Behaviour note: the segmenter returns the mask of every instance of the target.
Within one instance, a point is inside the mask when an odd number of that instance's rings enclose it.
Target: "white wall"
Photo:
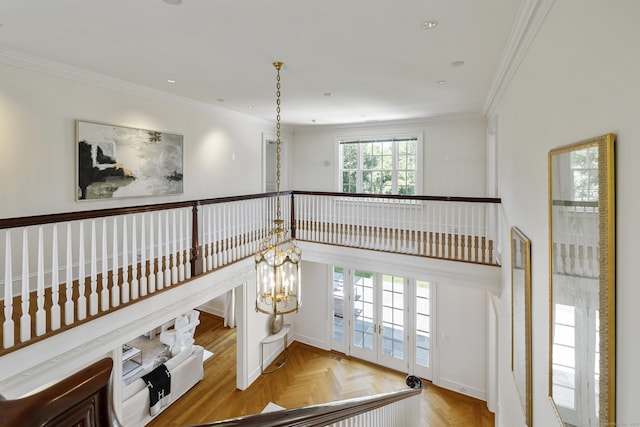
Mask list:
[[[330,292],[332,292],[332,277],[330,271],[330,267],[324,264],[312,262],[302,262],[302,304],[296,320],[295,329],[295,336],[298,341],[320,348],[327,350],[331,350],[331,319]]]
[[[617,276],[616,281],[617,425],[637,425],[640,421],[639,391],[637,385],[640,378],[640,343],[637,332],[640,316],[637,306],[640,294],[634,262],[640,230],[637,219],[640,206],[637,185],[640,180],[640,168],[636,167],[640,154],[640,34],[637,19],[640,15],[640,3],[635,0],[608,2],[597,0],[564,0],[555,2],[495,111],[498,127],[499,184],[503,210],[503,247],[508,247],[508,228],[516,225],[532,240],[533,425],[545,427],[559,425],[548,398],[548,345],[549,321],[547,175],[547,154],[550,149],[611,132],[617,134],[616,153],[616,228]],[[508,269],[503,269],[504,290],[498,303],[500,327],[499,336],[499,409],[496,425],[508,427],[524,425],[524,417],[519,407],[510,368],[510,281]],[[505,252],[503,265],[510,265],[509,254]]]
[[[483,119],[475,118],[460,118],[458,119],[438,120],[419,122],[370,124],[365,126],[315,127],[297,128],[294,133],[291,151],[291,181],[296,190],[338,191],[338,151],[336,138],[349,137],[383,136],[412,133],[423,133],[423,195],[435,195],[480,197],[485,195],[485,160],[486,156],[485,139],[486,125]]]
[[[116,86],[115,90],[4,64],[5,58],[0,55],[0,140],[0,178],[3,200],[0,209],[0,218],[16,217],[68,211],[88,210],[232,195],[258,193],[262,187],[262,132],[273,133],[275,124],[265,121],[129,85],[120,91],[120,85],[104,77],[106,84]],[[184,194],[180,196],[81,202],[76,202],[76,186],[77,176],[75,126],[75,119],[175,133],[184,135]],[[285,143],[282,152],[286,161],[287,155]],[[284,164],[284,176],[288,173]]]
[[[487,362],[487,308],[486,294],[484,290],[438,282],[436,296],[436,311],[434,376],[433,380],[435,384],[458,392],[486,400],[487,384],[486,374]]]

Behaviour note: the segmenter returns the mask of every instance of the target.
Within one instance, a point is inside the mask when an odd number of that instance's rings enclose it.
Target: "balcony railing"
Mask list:
[[[276,193],[261,194],[93,211],[77,212],[0,220],[0,284],[2,349],[0,355],[156,294],[193,278],[252,256],[272,228],[276,204]],[[294,191],[280,193],[284,227],[290,230],[293,237],[310,242],[493,265],[493,234],[496,228],[497,199],[412,196],[378,196]]]

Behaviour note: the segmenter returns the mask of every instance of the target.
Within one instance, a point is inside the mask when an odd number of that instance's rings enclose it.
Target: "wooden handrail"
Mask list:
[[[302,407],[241,417],[209,423],[188,426],[190,427],[229,427],[233,426],[252,427],[305,427],[326,426],[388,405],[421,394],[422,389],[409,389],[385,393],[376,395]]]
[[[154,204],[117,208],[94,210],[90,210],[31,216],[0,219],[0,229],[12,228],[80,220],[120,215],[126,215],[157,211],[191,207],[196,207],[200,205],[224,203],[261,198],[268,198],[276,195],[275,191],[268,193],[260,193],[248,195],[232,196],[218,198],[167,203]],[[281,195],[289,195],[293,193],[289,191],[287,192],[281,192]]]
[[[277,192],[259,193],[247,195],[234,196],[178,202],[154,204],[127,207],[96,210],[90,210],[11,218],[0,219],[0,229],[4,229],[87,219],[119,215],[125,215],[198,206],[203,205],[224,203],[262,198],[275,197]],[[281,191],[280,195],[312,195],[342,197],[413,200],[428,201],[442,201],[476,203],[501,203],[501,198],[469,197],[430,196],[406,195],[391,195],[383,194],[379,195],[360,193],[323,192],[315,191],[294,191]]]
[[[484,203],[501,204],[501,198],[475,197],[441,196],[400,195],[386,194],[351,193],[332,192],[304,191],[294,190],[290,192],[294,195],[306,195],[355,198],[391,199],[409,200],[432,201],[460,202],[471,203]]]
[[[39,392],[14,400],[7,400],[0,397],[0,427],[21,426],[62,426],[81,425],[91,427],[114,427],[120,425],[112,410],[111,399],[111,385],[110,380],[113,363],[112,359],[105,358],[87,367],[51,386]]]

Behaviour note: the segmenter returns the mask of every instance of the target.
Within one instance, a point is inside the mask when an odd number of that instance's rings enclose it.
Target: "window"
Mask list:
[[[574,201],[598,201],[598,147],[595,146],[572,152],[570,154],[571,168],[573,175],[572,179],[574,196]]]
[[[339,140],[340,172],[340,191],[347,193],[387,194],[412,195],[417,194],[419,179],[417,179],[419,158],[418,151],[418,137],[414,136],[397,138],[347,139]]]

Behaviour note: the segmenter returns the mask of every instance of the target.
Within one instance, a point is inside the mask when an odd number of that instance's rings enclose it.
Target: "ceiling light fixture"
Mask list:
[[[259,251],[254,255],[256,267],[256,311],[272,315],[270,329],[272,334],[279,332],[284,324],[283,315],[298,311],[301,304],[301,284],[300,271],[301,251],[296,245],[295,240],[288,237],[287,232],[283,226],[284,222],[281,218],[280,185],[281,134],[280,117],[281,108],[280,103],[280,71],[283,65],[282,61],[272,63],[277,70],[276,133],[276,217],[273,221],[274,227],[266,238],[261,242]]]
[[[438,26],[438,21],[436,20],[428,20],[422,23],[422,28],[427,30],[432,29]]]
[[[463,66],[466,63],[463,61],[459,61],[461,60],[452,62],[451,63],[450,65],[455,68]]]
[[[182,2],[182,0],[162,0],[166,3],[172,5],[180,5]]]
[[[176,80],[172,79],[169,79],[168,78],[167,83],[174,84],[176,83]]]
[[[437,83],[441,86],[443,86],[447,84],[447,81],[445,80],[439,80]]]

